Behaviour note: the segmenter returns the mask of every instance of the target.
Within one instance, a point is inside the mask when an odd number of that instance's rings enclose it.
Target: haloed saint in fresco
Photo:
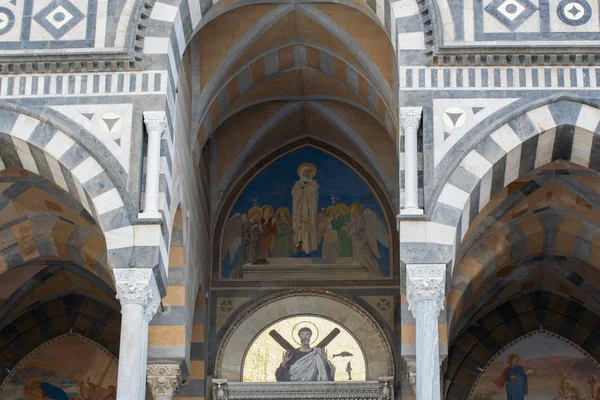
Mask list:
[[[334,268],[338,266],[356,266],[368,276],[389,276],[389,233],[379,204],[371,190],[354,171],[335,158],[314,148],[296,151],[269,166],[255,177],[239,196],[225,225],[222,243],[223,277],[238,279],[244,278],[244,266],[261,265],[285,266],[290,265],[326,264]],[[315,163],[305,161],[308,159],[316,159]],[[292,165],[294,159],[301,161]]]
[[[597,376],[600,371],[595,363],[579,349],[569,343],[554,336],[541,331],[521,339],[505,348],[485,370],[480,377],[469,398],[473,400],[523,400],[527,399],[542,400],[600,400]]]
[[[508,365],[496,381],[496,385],[501,388],[505,387],[506,389],[507,400],[524,400],[524,396],[528,394],[528,384],[527,375],[523,367],[519,365],[521,358],[518,354],[513,353],[508,356],[507,363]]]

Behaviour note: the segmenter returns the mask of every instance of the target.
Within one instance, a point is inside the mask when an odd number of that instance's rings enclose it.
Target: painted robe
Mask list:
[[[513,367],[508,367],[504,370],[502,375],[496,381],[497,386],[502,387],[506,386],[507,400],[524,400],[524,396],[528,393],[528,383],[527,376],[523,367],[517,365]]]
[[[293,206],[293,227],[294,247],[299,250],[309,253],[316,250],[318,246],[317,229],[318,200],[319,196],[319,186],[317,182],[310,178],[302,178],[295,183],[292,190]]]

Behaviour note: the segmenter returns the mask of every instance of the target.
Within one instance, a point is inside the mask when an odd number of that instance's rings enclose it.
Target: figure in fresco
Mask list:
[[[332,222],[332,228],[336,231],[338,238],[338,257],[353,257],[352,241],[347,231],[347,226],[351,219],[348,207],[344,204],[340,203],[335,206],[335,218]]]
[[[263,229],[261,241],[262,253],[265,258],[269,256],[272,252],[272,248],[273,242],[277,232],[275,225],[274,211],[272,206],[266,205],[261,208],[262,213],[261,224]]]
[[[303,327],[298,331],[301,347],[297,349],[292,349],[285,352],[282,358],[282,362],[276,371],[276,381],[334,381],[335,373],[335,369],[333,365],[327,358],[325,351],[321,348],[310,348],[310,342],[312,335],[312,330],[307,327]]]
[[[262,216],[262,211],[260,207],[254,206],[248,212],[247,222],[242,226],[242,243],[244,247],[244,256],[242,264],[259,262],[264,261],[264,255],[262,249],[262,239],[264,228],[261,222]]]
[[[568,379],[565,373],[559,373],[558,377],[560,380],[558,394],[553,400],[562,400],[560,399],[569,400],[580,400],[581,394],[580,390],[576,387],[571,379]]]
[[[273,246],[273,256],[277,258],[285,258],[289,257],[292,246],[292,229],[289,212],[289,208],[282,207],[276,210],[276,217],[275,224],[276,234]]]
[[[28,394],[26,399],[33,399],[39,394],[39,398],[44,399],[69,400],[68,396],[62,389],[51,384],[37,379],[35,379],[30,382],[24,387],[24,392]]]
[[[352,204],[350,207],[350,213],[351,219],[347,227],[347,230],[352,242],[353,254],[359,264],[367,268],[372,273],[375,275],[381,275],[379,265],[373,254],[365,228],[365,222],[363,216],[363,207],[359,204]]]
[[[515,353],[513,353],[508,356],[507,362],[508,366],[504,370],[502,374],[498,377],[495,383],[499,388],[506,387],[507,400],[523,400],[524,396],[528,394],[528,382],[527,375],[523,367],[519,365],[521,359],[519,355]]]
[[[588,377],[588,382],[587,380],[588,386],[588,396],[583,398],[585,399],[596,400],[598,395],[598,388],[597,381],[596,377],[592,375]]]
[[[338,236],[337,232],[333,229],[332,224],[333,220],[335,217],[335,206],[331,206],[327,209],[326,214],[323,218],[323,222],[324,228],[323,237],[322,256],[325,262],[334,262],[337,257],[338,253]]]
[[[307,254],[318,249],[317,233],[317,221],[319,190],[319,184],[313,179],[316,174],[316,168],[313,164],[307,163],[302,163],[298,169],[298,174],[300,178],[294,185],[292,189],[293,207],[292,211],[294,243],[295,250],[303,252]]]

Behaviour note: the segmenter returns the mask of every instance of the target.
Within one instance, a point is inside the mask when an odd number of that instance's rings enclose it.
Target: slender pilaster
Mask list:
[[[147,366],[147,381],[152,392],[153,400],[172,400],[175,393],[178,390],[182,380],[180,364],[152,364]]]
[[[439,400],[440,396],[439,349],[438,324],[439,313],[443,308],[446,268],[446,264],[407,264],[406,268],[407,274],[407,298],[409,310],[416,319],[416,396],[417,400]]]
[[[143,113],[148,139],[146,162],[146,173],[143,212],[138,216],[141,218],[149,218],[153,219],[161,217],[158,208],[159,178],[160,154],[160,148],[162,135],[166,128],[165,112],[160,111],[158,112],[145,112]]]
[[[156,312],[161,299],[152,269],[148,268],[127,268],[125,269],[113,269],[117,292],[117,297],[120,301],[122,307],[121,311],[122,315],[118,377],[117,400],[144,400],[146,391],[146,371],[148,340],[148,324]]]
[[[404,206],[401,211],[401,215],[418,215],[423,214],[423,210],[419,208],[418,199],[418,157],[417,134],[421,119],[422,107],[401,107],[399,122],[404,131],[404,173],[405,179]]]

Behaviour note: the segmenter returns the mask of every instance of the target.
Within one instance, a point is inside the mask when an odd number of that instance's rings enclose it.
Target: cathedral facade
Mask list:
[[[600,2],[591,0],[0,0],[0,399],[165,400],[237,399],[458,400],[600,400]]]

